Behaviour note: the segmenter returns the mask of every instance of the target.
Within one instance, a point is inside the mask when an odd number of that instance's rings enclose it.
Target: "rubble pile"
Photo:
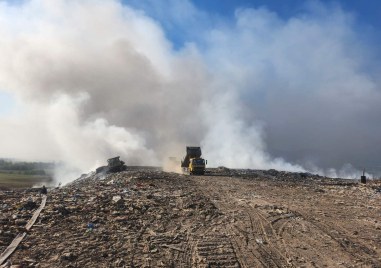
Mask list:
[[[17,251],[11,258],[12,262],[21,264],[27,267],[111,267],[170,267],[174,263],[188,265],[191,260],[187,259],[182,260],[180,255],[190,250],[189,235],[195,233],[204,226],[213,225],[221,216],[217,208],[205,196],[195,193],[191,189],[182,186],[187,177],[155,171],[129,171],[107,175],[104,179],[100,179],[95,175],[78,180],[63,188],[49,191],[47,204],[36,223]],[[10,197],[4,200],[1,214],[3,230],[1,236],[7,238],[1,241],[2,250],[18,232],[18,228],[26,222],[31,215],[32,210],[19,210],[20,205],[24,202],[21,192],[4,193]]]
[[[48,190],[46,204],[32,228],[26,232],[25,225],[31,218],[42,198],[38,192],[28,190],[0,191],[0,254],[19,233],[27,232],[26,236],[8,260],[8,267],[204,267],[381,267],[381,261],[381,204],[381,181],[371,181],[365,185],[353,180],[331,179],[307,173],[295,173],[272,170],[235,170],[222,167],[207,170],[206,176],[192,176],[163,172],[156,168],[136,167],[122,172],[103,175],[93,173],[86,175],[63,187]]]
[[[298,172],[278,171],[274,169],[267,170],[245,169],[229,169],[222,166],[217,168],[212,168],[208,170],[210,174],[221,176],[227,176],[255,178],[259,178],[274,179],[282,181],[297,180],[314,180],[329,179],[333,178],[324,177],[319,175],[306,172]],[[333,179],[336,180],[338,179]]]
[[[1,199],[0,208],[0,253],[4,251],[7,247],[18,234],[25,231],[25,226],[32,217],[34,212],[38,207],[38,202],[41,197],[35,196],[33,198],[25,193],[27,191],[19,190],[6,190],[4,191],[0,191],[0,201]]]

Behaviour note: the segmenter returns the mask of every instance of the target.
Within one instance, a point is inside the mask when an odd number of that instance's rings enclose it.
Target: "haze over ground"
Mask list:
[[[36,0],[32,1],[0,1],[0,89],[1,93],[0,138],[1,156],[29,160],[64,161],[69,169],[78,174],[104,164],[107,158],[119,155],[129,164],[159,165],[170,156],[183,157],[185,145],[201,145],[210,166],[226,166],[234,168],[252,168],[318,172],[333,176],[351,177],[357,174],[356,168],[366,167],[376,174],[380,171],[381,96],[379,35],[380,25],[357,4],[351,2],[311,1],[292,1],[289,7],[277,6],[273,0],[266,7],[262,1],[240,1],[234,6],[214,8],[199,1],[93,1]]]

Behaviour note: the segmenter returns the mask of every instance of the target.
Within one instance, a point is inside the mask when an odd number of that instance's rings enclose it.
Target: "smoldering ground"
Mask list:
[[[380,82],[375,75],[380,66],[376,47],[369,41],[362,41],[355,17],[338,6],[330,6],[315,2],[307,5],[299,15],[285,20],[264,7],[236,10],[234,21],[219,20],[206,26],[201,23],[209,14],[198,10],[189,1],[180,1],[178,5],[191,7],[192,11],[183,26],[188,39],[182,44],[175,47],[168,38],[163,25],[137,6],[115,1],[53,1],[35,0],[16,3],[0,2],[0,89],[12,93],[17,102],[17,112],[1,118],[0,148],[3,156],[32,160],[57,160],[66,162],[70,169],[84,172],[103,164],[108,157],[119,155],[129,164],[159,165],[170,156],[181,157],[186,145],[202,145],[204,155],[212,167],[221,165],[240,168],[273,168],[285,170],[306,170],[337,175],[344,165],[344,172],[354,169],[347,164],[370,163],[380,158],[379,134],[380,130]]]

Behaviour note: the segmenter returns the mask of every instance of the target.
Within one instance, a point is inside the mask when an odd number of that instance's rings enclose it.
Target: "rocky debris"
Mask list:
[[[173,184],[179,175],[153,171],[143,172],[132,171],[110,174],[103,179],[99,179],[95,176],[84,177],[63,188],[49,191],[48,201],[37,222],[36,227],[24,240],[22,248],[11,257],[15,263],[18,259],[22,264],[24,255],[38,261],[40,267],[51,267],[53,262],[57,267],[71,265],[82,267],[94,267],[103,263],[106,267],[110,262],[119,267],[132,263],[136,266],[143,266],[146,261],[146,256],[150,255],[150,266],[155,267],[164,267],[161,263],[167,254],[171,254],[175,251],[181,252],[186,251],[186,241],[188,235],[221,216],[217,209],[209,199],[184,187]],[[13,228],[17,228],[21,223],[23,211],[14,210],[16,219],[12,223]],[[7,228],[10,236],[7,241],[13,238],[10,234],[15,233],[11,228]],[[180,180],[187,180],[186,176],[181,176]],[[3,221],[7,222],[8,217],[4,217]]]
[[[363,186],[355,181],[330,179],[307,173],[297,173],[255,170],[210,169],[207,176],[190,176],[163,172],[155,168],[132,168],[127,171],[100,176],[94,173],[86,175],[61,188],[49,190],[46,205],[33,227],[10,259],[12,264],[24,267],[262,267],[312,266],[342,266],[333,261],[340,257],[344,266],[358,259],[356,267],[371,267],[379,264],[376,257],[381,251],[377,246],[381,240],[379,215],[381,211],[380,203],[379,182]],[[39,193],[20,191],[0,191],[0,253],[4,250],[31,217],[35,209],[25,210],[24,205],[29,201],[38,203]]]
[[[7,247],[17,235],[19,232],[24,231],[24,227],[26,223],[33,215],[34,211],[38,206],[36,201],[40,198],[36,195],[32,196],[28,194],[26,194],[24,190],[13,190],[11,191],[0,191],[0,253],[4,251]]]

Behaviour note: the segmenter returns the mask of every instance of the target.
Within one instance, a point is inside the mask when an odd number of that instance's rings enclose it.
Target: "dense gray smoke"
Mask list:
[[[18,102],[18,112],[1,119],[0,147],[2,156],[31,160],[51,160],[64,161],[73,172],[86,172],[104,163],[107,158],[119,155],[129,164],[160,165],[169,157],[182,157],[186,145],[202,145],[204,155],[212,167],[221,165],[240,168],[272,168],[297,171],[308,170],[332,175],[351,176],[356,171],[351,165],[362,165],[380,156],[379,132],[381,127],[380,84],[370,70],[374,62],[365,51],[369,46],[358,41],[358,35],[353,29],[354,19],[339,8],[311,6],[301,16],[284,21],[275,14],[263,8],[236,10],[235,24],[221,23],[203,31],[195,26],[200,33],[196,42],[191,40],[179,49],[174,49],[160,24],[141,11],[116,1],[94,1],[34,0],[12,5],[7,2],[0,2],[0,89],[14,95]],[[199,16],[194,8],[192,15]]]

